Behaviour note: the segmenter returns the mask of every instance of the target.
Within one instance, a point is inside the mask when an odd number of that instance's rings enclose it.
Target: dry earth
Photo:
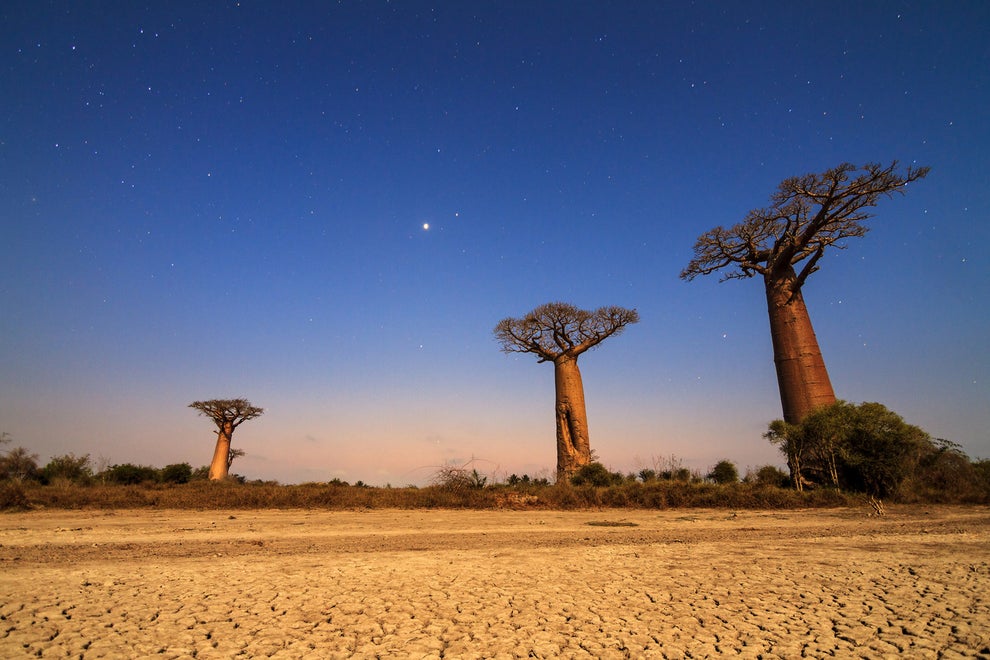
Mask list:
[[[519,657],[694,658],[726,654],[747,657],[990,657],[990,511],[985,507],[893,508],[884,519],[867,517],[865,509],[770,512],[700,510],[544,512],[522,511],[275,511],[195,512],[186,511],[40,512],[0,514],[0,657],[118,657],[213,658],[248,657],[317,658],[340,657],[509,658]]]

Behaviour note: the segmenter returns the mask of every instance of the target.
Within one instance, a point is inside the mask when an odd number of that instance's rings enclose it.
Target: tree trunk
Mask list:
[[[217,441],[214,454],[211,463],[208,476],[210,480],[222,480],[228,477],[228,457],[232,439],[233,427],[231,423],[224,423],[223,427],[217,431]]]
[[[568,356],[560,356],[554,362],[555,374],[557,456],[557,481],[566,481],[582,466],[591,462],[590,445],[586,411],[582,380],[576,358]]]
[[[834,403],[836,400],[815,334],[800,290],[794,291],[796,276],[792,267],[788,267],[784,273],[777,273],[767,276],[765,282],[772,342],[784,421],[791,424],[799,424],[808,413],[817,408]]]

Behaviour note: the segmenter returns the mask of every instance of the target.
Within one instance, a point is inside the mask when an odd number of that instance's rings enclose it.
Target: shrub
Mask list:
[[[112,466],[106,470],[101,475],[106,482],[124,485],[128,485],[139,484],[147,482],[157,482],[160,473],[155,468],[148,466],[140,466],[132,464],[121,464]]]
[[[604,487],[621,484],[625,479],[621,473],[613,472],[609,471],[604,465],[598,462],[593,462],[583,466],[572,476],[570,480],[573,485],[579,486],[586,485],[598,487]]]
[[[443,490],[452,491],[458,491],[484,488],[487,482],[487,477],[483,476],[475,468],[469,471],[466,467],[460,466],[448,465],[440,468],[434,476],[433,481],[433,486]]]
[[[8,481],[0,484],[0,510],[13,510],[17,509],[21,510],[29,508],[29,501],[25,493],[23,486],[18,481]]]
[[[644,483],[648,483],[657,480],[657,474],[655,470],[649,469],[641,469],[638,474],[639,479]]]
[[[162,468],[160,475],[160,479],[162,483],[182,484],[191,481],[193,471],[190,463],[181,463],[179,464],[172,464]]]
[[[37,478],[38,474],[37,455],[28,453],[26,449],[22,447],[17,447],[0,457],[0,480],[14,480],[19,481],[27,479]]]
[[[90,458],[88,454],[78,457],[71,453],[65,455],[53,457],[41,471],[42,480],[46,483],[62,480],[74,483],[87,484],[92,480],[92,470],[90,466]]]
[[[759,468],[753,473],[746,478],[747,481],[759,486],[769,486],[781,488],[786,487],[789,483],[790,479],[787,473],[778,467],[773,465],[766,465]]]
[[[730,460],[720,460],[705,477],[713,481],[717,484],[732,484],[738,482],[739,478],[738,471],[735,465]]]
[[[209,466],[201,466],[194,469],[191,474],[190,481],[205,481],[209,479]]]

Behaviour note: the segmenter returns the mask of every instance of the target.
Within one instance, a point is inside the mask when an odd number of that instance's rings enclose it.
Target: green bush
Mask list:
[[[616,485],[623,483],[625,479],[621,473],[613,472],[609,471],[604,465],[598,462],[593,462],[583,466],[572,476],[570,480],[573,485],[578,486],[588,485],[598,487],[606,487]]]
[[[65,455],[53,457],[41,471],[41,475],[43,483],[51,483],[57,481],[65,481],[73,483],[87,484],[92,481],[93,474],[90,465],[90,458],[88,454],[78,457],[71,453]]]
[[[100,475],[105,482],[123,485],[131,485],[158,481],[159,471],[152,467],[148,466],[142,466],[131,464],[112,465]]]
[[[753,473],[747,476],[746,481],[761,486],[769,486],[781,488],[786,487],[789,483],[790,479],[787,473],[782,470],[778,467],[773,465],[766,465],[759,468]]]
[[[160,471],[160,481],[164,483],[181,484],[189,482],[192,478],[193,471],[190,463],[180,463],[178,464],[172,464],[165,467]]]
[[[735,465],[730,460],[720,460],[705,477],[713,481],[717,484],[732,484],[739,481],[738,471]]]

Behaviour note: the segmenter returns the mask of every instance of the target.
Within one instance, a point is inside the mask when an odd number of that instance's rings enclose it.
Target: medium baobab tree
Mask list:
[[[197,410],[203,415],[213,420],[217,427],[217,440],[208,475],[210,480],[221,480],[227,478],[231,461],[231,441],[234,430],[242,423],[260,416],[265,410],[252,405],[245,398],[236,399],[218,399],[192,402],[189,407]],[[236,452],[242,450],[232,450]]]
[[[581,466],[591,463],[591,453],[583,384],[577,361],[579,356],[611,336],[621,333],[627,325],[638,322],[639,318],[637,311],[613,306],[591,311],[581,310],[567,303],[555,302],[541,305],[521,318],[506,318],[499,322],[494,330],[495,337],[505,353],[531,353],[537,356],[539,362],[552,362],[555,370],[555,396],[558,481],[569,479]]]
[[[895,161],[888,166],[870,163],[860,168],[847,163],[819,174],[810,174],[784,180],[772,196],[770,207],[750,211],[743,221],[728,229],[717,227],[702,235],[694,245],[694,257],[679,276],[685,280],[719,271],[723,271],[722,280],[748,278],[760,275],[764,280],[773,349],[784,420],[797,425],[811,410],[834,403],[836,399],[803,297],[803,287],[809,275],[818,270],[820,261],[828,247],[845,248],[844,239],[861,237],[869,230],[863,222],[873,216],[869,210],[882,198],[903,192],[908,184],[927,175],[929,167],[909,168],[901,174]]]

